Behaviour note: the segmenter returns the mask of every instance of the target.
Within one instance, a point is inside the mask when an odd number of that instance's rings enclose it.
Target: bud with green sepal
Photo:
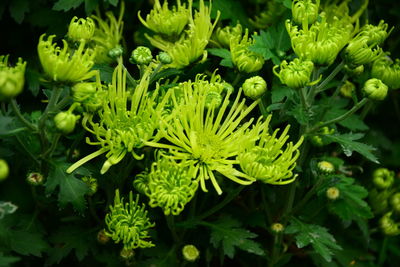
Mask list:
[[[126,259],[124,260],[128,260],[132,259],[135,255],[135,253],[133,249],[129,249],[123,248],[122,250],[121,248],[120,254],[121,258]]]
[[[320,147],[327,145],[330,142],[323,136],[326,135],[330,135],[334,133],[335,133],[335,129],[327,126],[323,126],[325,127],[320,128],[316,134],[310,137],[310,140],[313,145]]]
[[[44,177],[41,173],[37,172],[32,172],[28,174],[26,180],[28,183],[34,186],[42,185],[44,182]]]
[[[400,192],[396,192],[398,193],[393,194],[390,199],[390,203],[393,209],[396,213],[400,213]]]
[[[77,121],[80,117],[80,115],[75,115],[72,113],[75,107],[76,107],[80,104],[77,103],[73,103],[75,104],[72,104],[68,111],[60,112],[54,117],[54,121],[56,128],[64,134],[68,134],[72,132],[74,129]]]
[[[281,223],[273,223],[270,228],[271,228],[271,231],[276,234],[279,234],[283,232],[285,228],[284,227]]]
[[[94,178],[90,176],[84,176],[86,177],[82,177],[82,181],[88,186],[89,190],[88,195],[90,196],[94,195],[97,191],[98,186],[97,179]]]
[[[390,188],[393,185],[394,181],[394,172],[386,168],[379,168],[374,171],[372,176],[374,185],[381,190]]]
[[[318,170],[322,173],[326,174],[330,174],[334,173],[335,169],[335,167],[331,162],[327,161],[321,161],[317,163]]]
[[[400,234],[400,223],[395,221],[392,216],[393,214],[393,212],[388,212],[379,220],[379,224],[382,231],[385,235],[391,236],[395,236]]]
[[[304,19],[308,24],[311,24],[315,22],[318,16],[319,12],[319,10],[320,0],[294,0],[292,3],[292,18],[296,23],[301,25]]]
[[[93,37],[95,30],[95,25],[94,21],[90,18],[89,17],[85,19],[81,18],[78,19],[75,15],[71,21],[69,25],[68,32],[67,34],[68,38],[76,42],[85,41],[89,41]]]
[[[243,91],[245,95],[246,96],[254,100],[256,100],[260,98],[267,90],[267,84],[265,80],[262,77],[258,76],[253,76],[253,77],[246,79],[242,86]]]
[[[147,65],[152,61],[153,57],[151,51],[148,47],[142,46],[140,46],[135,49],[132,52],[131,56],[129,60],[131,63],[135,63],[139,65]]]
[[[168,64],[172,63],[172,57],[166,52],[160,52],[158,55],[158,57],[159,61],[163,64]]]
[[[25,74],[26,62],[23,62],[21,58],[19,58],[17,63],[15,67],[8,67],[8,55],[6,56],[0,56],[0,101],[10,99],[15,97],[21,93],[23,89],[25,80],[24,76]]]
[[[199,258],[200,254],[200,253],[196,246],[189,244],[190,245],[185,245],[182,249],[182,254],[185,260],[190,261],[188,262],[193,262],[197,260]]]
[[[335,200],[339,198],[340,194],[340,190],[336,187],[329,187],[326,191],[326,195],[329,200]]]
[[[365,96],[370,99],[373,100],[378,100],[378,101],[382,100],[386,97],[388,90],[388,86],[385,84],[380,80],[376,78],[371,78],[365,82],[362,90]]]
[[[294,60],[288,63],[284,60],[280,65],[275,65],[273,69],[274,74],[279,78],[281,82],[289,87],[294,89],[298,89],[303,87],[317,84],[320,80],[322,76],[317,80],[310,82],[310,79],[314,66],[313,62],[309,60],[302,60],[296,57]],[[279,74],[277,71],[277,68],[280,68]]]
[[[340,86],[340,91],[341,95],[347,98],[352,98],[353,94],[353,93],[355,90],[355,85],[351,82],[348,80],[347,79],[341,87]]]
[[[4,180],[8,177],[9,173],[9,167],[7,163],[4,159],[0,159],[0,181]]]
[[[117,45],[117,46],[108,51],[108,56],[111,58],[116,59],[122,55],[124,51],[121,45]]]

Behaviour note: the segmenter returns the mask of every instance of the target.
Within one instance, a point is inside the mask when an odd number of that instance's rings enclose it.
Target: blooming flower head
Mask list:
[[[298,149],[302,143],[303,137],[295,144],[291,143],[285,144],[289,137],[287,134],[289,130],[290,126],[286,127],[280,137],[276,137],[280,129],[275,130],[271,136],[268,132],[268,124],[271,119],[271,115],[266,119],[266,124],[260,136],[260,139],[248,147],[241,153],[237,157],[241,167],[242,171],[251,177],[262,182],[270,184],[287,184],[293,182],[297,176],[292,173],[296,165],[296,161],[300,153]],[[286,145],[285,150],[283,147]]]
[[[24,76],[25,74],[26,62],[23,62],[21,58],[19,58],[17,63],[15,67],[8,66],[8,55],[6,56],[0,56],[0,100],[9,99],[15,97],[22,92],[24,85],[25,80]]]
[[[254,52],[249,50],[249,47],[256,41],[249,37],[248,29],[245,29],[245,35],[236,37],[231,39],[230,44],[230,48],[232,59],[233,64],[236,66],[239,71],[249,73],[257,71],[261,69],[264,63],[264,59],[263,56]]]
[[[318,11],[320,3],[320,0],[312,1],[314,0],[294,0],[292,3],[292,16],[294,21],[298,24],[302,24],[303,20],[306,20],[308,24],[311,24],[315,22],[318,16]]]
[[[90,18],[85,19],[81,18],[78,19],[75,15],[71,21],[68,29],[68,33],[67,36],[72,40],[77,42],[83,40],[88,41],[93,37],[95,29],[95,25],[94,21]]]
[[[189,13],[190,13],[188,25],[189,25],[188,30],[183,34],[180,37],[176,42],[171,42],[162,38],[162,36],[158,35],[151,37],[146,35],[152,45],[168,53],[172,59],[172,63],[167,65],[168,67],[175,68],[182,68],[197,60],[201,57],[204,61],[207,57],[207,51],[205,50],[219,17],[219,11],[214,23],[211,22],[211,6],[209,7],[205,6],[204,1],[200,0],[199,9],[193,15],[192,6],[192,0],[189,0]]]
[[[131,153],[135,159],[140,160],[143,156],[136,153],[135,150],[145,146],[149,140],[158,141],[157,129],[159,128],[159,121],[164,103],[155,104],[159,89],[157,88],[150,96],[148,89],[151,74],[153,70],[153,65],[147,67],[139,83],[132,94],[128,94],[126,80],[126,70],[120,63],[113,72],[112,84],[109,85],[108,96],[108,101],[105,101],[102,108],[95,114],[85,114],[82,123],[84,128],[95,136],[97,141],[91,141],[87,138],[87,142],[92,145],[101,145],[99,150],[85,157],[74,164],[66,171],[70,173],[86,162],[104,153],[107,159],[104,163],[100,173],[104,174],[111,166],[121,161],[127,153]]]
[[[53,81],[77,83],[77,82],[89,79],[98,74],[98,70],[91,70],[94,64],[95,52],[89,48],[85,48],[85,41],[81,42],[76,50],[70,50],[66,41],[63,38],[63,48],[59,47],[56,43],[53,43],[54,35],[49,36],[46,41],[44,38],[45,34],[40,36],[38,47],[38,52],[40,61],[45,72]]]
[[[184,161],[194,166],[194,175],[198,180],[203,191],[207,192],[206,181],[210,180],[218,194],[222,193],[215,174],[218,173],[240,184],[251,184],[254,179],[236,169],[234,165],[239,163],[236,157],[241,151],[244,145],[257,139],[264,123],[260,121],[251,129],[253,119],[243,120],[259,102],[257,100],[248,106],[245,105],[245,99],[241,98],[241,88],[231,106],[229,99],[232,91],[228,91],[219,106],[206,107],[207,96],[211,86],[210,82],[205,80],[204,75],[198,75],[195,81],[189,81],[179,84],[180,90],[174,90],[171,95],[174,107],[169,123],[164,123],[163,136],[170,144],[154,144],[155,147],[166,148],[175,160]]]
[[[97,25],[92,40],[94,41],[96,54],[95,62],[100,64],[105,63],[107,64],[112,62],[113,60],[109,55],[109,51],[119,46],[122,39],[123,23],[122,19],[124,12],[124,2],[122,2],[120,12],[118,19],[117,19],[112,12],[107,12],[106,15],[107,19],[103,19],[99,14],[92,16]]]
[[[165,0],[162,6],[159,0],[155,0],[153,9],[150,12],[146,17],[146,20],[143,19],[140,14],[140,10],[138,13],[138,17],[142,24],[149,29],[157,33],[162,35],[175,37],[180,35],[187,24],[189,20],[190,16],[190,10],[186,8],[186,4],[181,4],[181,0],[177,0],[177,5],[173,6],[171,10],[168,7],[168,2],[169,1]]]
[[[129,193],[129,198],[128,202],[124,203],[124,199],[120,197],[118,188],[115,194],[114,205],[110,206],[110,210],[107,214],[105,220],[107,227],[105,234],[113,239],[117,243],[122,242],[124,246],[124,249],[130,249],[154,247],[154,244],[148,240],[149,237],[148,230],[155,226],[155,224],[150,222],[145,209],[145,205],[140,206],[139,202],[139,194],[134,201],[132,192]]]
[[[387,53],[385,53],[380,57],[372,64],[371,75],[374,78],[380,79],[383,83],[385,83],[388,87],[392,89],[396,89],[400,88],[400,60],[396,58],[394,62],[390,57],[389,57]]]
[[[311,75],[314,68],[313,62],[309,60],[302,60],[296,57],[294,60],[288,63],[284,60],[278,65],[274,66],[273,71],[275,75],[279,78],[281,82],[291,88],[298,89],[307,86],[315,84],[319,82],[319,79],[315,81],[310,82]],[[276,71],[279,66],[280,70],[279,73]]]
[[[233,38],[237,38],[242,36],[242,27],[240,23],[239,23],[235,26],[227,26],[222,28],[220,27],[217,28],[213,35],[213,40],[221,46],[225,48],[229,48],[230,44],[230,40]]]
[[[386,97],[388,89],[388,86],[385,84],[380,80],[376,78],[372,78],[368,80],[364,83],[362,90],[362,91],[367,98],[374,100],[382,100]]]
[[[276,23],[280,20],[287,9],[282,3],[275,1],[267,1],[266,3],[266,7],[260,14],[256,15],[254,19],[250,19],[251,24],[255,27],[260,29],[264,29],[271,25]]]
[[[186,204],[192,199],[196,192],[198,187],[198,180],[194,180],[192,167],[184,164],[186,163],[178,163],[172,159],[159,153],[157,159],[157,161],[152,164],[150,172],[138,175],[139,177],[143,176],[147,176],[146,178],[142,178],[139,183],[134,183],[136,187],[145,180],[144,188],[145,186],[144,193],[150,198],[149,205],[152,207],[161,207],[163,210],[165,215],[179,215],[183,210]]]

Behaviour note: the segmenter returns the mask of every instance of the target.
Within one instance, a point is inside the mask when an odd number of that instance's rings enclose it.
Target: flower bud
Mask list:
[[[318,162],[317,166],[319,171],[325,174],[330,174],[334,172],[335,171],[335,167],[334,166],[331,162],[325,161],[322,161]]]
[[[0,56],[0,101],[5,100],[16,97],[18,95],[22,92],[24,85],[24,77],[26,65],[26,62],[22,62],[22,58],[19,58],[17,63],[15,67],[8,67],[8,56]]]
[[[382,44],[393,29],[393,28],[388,31],[387,32],[388,26],[389,25],[383,22],[385,21],[381,20],[377,26],[369,24],[364,25],[361,30],[360,35],[367,36],[368,38],[368,45],[380,45]]]
[[[139,46],[134,50],[133,50],[131,55],[130,59],[129,59],[131,63],[135,63],[141,65],[147,65],[152,61],[153,57],[151,51],[148,47],[143,46]]]
[[[229,48],[230,44],[230,40],[233,38],[241,38],[242,34],[242,28],[241,24],[237,24],[235,27],[229,26],[227,26],[223,28],[220,27],[216,29],[214,35],[213,34],[213,39],[224,48]]]
[[[185,260],[192,262],[196,261],[199,257],[200,253],[198,249],[193,245],[185,245],[182,250],[182,254]]]
[[[344,84],[341,86],[340,91],[341,95],[347,98],[352,98],[352,94],[355,90],[355,85],[351,82],[347,80],[346,80]]]
[[[324,127],[323,127],[318,131],[318,135],[315,135],[311,136],[310,140],[312,144],[316,146],[321,147],[328,144],[329,143],[324,136],[329,134],[330,135],[334,133],[336,131],[332,128],[330,128],[326,126]]]
[[[292,18],[296,23],[301,25],[304,19],[308,24],[311,24],[315,22],[318,16],[319,12],[318,12],[320,1],[321,0],[316,0],[314,4],[314,0],[294,0],[292,3]]]
[[[166,52],[160,52],[158,56],[159,59],[162,64],[168,64],[172,63],[172,57]]]
[[[212,108],[216,108],[220,106],[222,102],[223,98],[222,98],[221,94],[215,91],[211,91],[207,93],[205,101],[205,107],[208,109]]]
[[[313,62],[308,60],[303,60],[296,58],[288,64],[285,60],[279,65],[274,66],[273,71],[275,75],[279,78],[281,82],[289,87],[294,89],[298,89],[306,86],[316,84],[319,80],[310,83],[310,79],[314,66]],[[279,73],[275,72],[278,67],[280,67]]]
[[[379,224],[381,229],[384,234],[390,236],[394,236],[400,234],[399,223],[397,223],[393,220],[392,215],[393,212],[388,212],[379,220]]]
[[[244,94],[248,97],[254,100],[256,100],[262,96],[267,90],[267,85],[266,81],[261,77],[259,76],[255,76],[250,78],[246,79],[242,86]]]
[[[350,42],[344,51],[344,57],[347,63],[351,66],[355,66],[367,64],[372,62],[379,58],[383,52],[381,48],[373,48],[373,45],[368,45],[368,40],[369,40],[367,36],[358,35],[352,40]]]
[[[97,241],[101,244],[106,244],[110,239],[110,237],[106,234],[105,229],[100,230],[97,234]]]
[[[391,187],[394,182],[394,172],[389,170],[386,168],[377,168],[373,173],[373,182],[376,187],[380,189],[386,189],[390,187]]]
[[[392,192],[388,190],[379,191],[375,188],[372,188],[369,192],[369,203],[375,215],[376,214],[381,214],[388,210],[390,196]]]
[[[399,58],[394,61],[388,56],[385,54],[379,58],[373,63],[371,71],[371,76],[374,78],[380,79],[381,81],[392,89],[395,89],[400,88],[400,62]]]
[[[62,132],[64,134],[68,134],[72,132],[74,130],[76,122],[80,117],[81,116],[72,114],[72,112],[67,111],[65,112],[59,112],[54,118],[54,122],[56,126],[56,128]]]
[[[2,159],[0,159],[0,181],[4,180],[8,177],[9,173],[9,167],[6,161]]]
[[[326,194],[327,198],[331,200],[336,200],[340,195],[340,190],[338,188],[334,187],[331,187],[327,189]]]
[[[344,71],[348,74],[346,75],[353,76],[357,76],[361,75],[364,71],[364,65],[360,65],[356,67],[352,67],[352,68],[348,65],[346,64],[344,67]]]
[[[28,174],[26,180],[28,183],[34,186],[42,185],[44,181],[44,178],[42,174],[38,172],[32,172]]]
[[[393,209],[396,213],[400,213],[400,192],[393,194],[390,199],[390,203]]]
[[[95,29],[95,25],[94,21],[90,18],[89,17],[85,19],[81,18],[78,19],[75,15],[71,21],[69,25],[67,36],[72,40],[77,42],[83,40],[88,41],[93,37]]]
[[[132,249],[128,249],[124,248],[120,251],[120,255],[123,259],[128,260],[133,258],[135,254],[134,250]]]
[[[372,100],[382,100],[386,97],[388,89],[388,86],[386,85],[380,80],[376,78],[371,78],[365,82],[364,86],[362,90],[365,96]]]
[[[97,192],[98,185],[97,181],[98,180],[94,178],[89,176],[90,177],[84,176],[86,177],[82,177],[82,181],[88,186],[89,190],[88,195],[91,196]]]
[[[121,45],[118,45],[112,49],[108,51],[108,56],[111,58],[116,59],[123,54],[123,49]]]
[[[271,228],[272,232],[273,232],[277,234],[282,233],[284,230],[284,226],[280,223],[273,223],[271,226]]]
[[[97,83],[95,82],[79,82],[81,83],[77,83],[71,88],[73,95],[74,102],[75,101],[81,103],[83,102],[94,94],[97,90]]]

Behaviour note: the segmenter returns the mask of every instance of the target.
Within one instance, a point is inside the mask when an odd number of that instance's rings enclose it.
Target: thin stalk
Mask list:
[[[159,63],[154,70],[151,75],[149,79],[151,85],[151,82],[152,84],[154,78],[157,74],[163,65],[162,63]]]
[[[341,63],[337,65],[333,71],[326,77],[324,81],[322,81],[317,87],[316,85],[315,92],[317,93],[321,91],[323,91],[324,87],[333,79],[334,79],[337,74],[341,71],[344,66],[344,62],[342,61]],[[315,96],[311,96],[309,97],[313,97]]]
[[[167,215],[166,218],[167,225],[170,230],[171,233],[174,241],[174,244],[180,244],[180,239],[178,235],[177,234],[175,226],[174,215]]]
[[[20,111],[16,101],[15,99],[11,99],[10,103],[13,111],[21,122],[29,129],[34,132],[38,131],[36,125],[33,124],[24,118]]]
[[[383,266],[384,263],[386,258],[386,252],[388,244],[388,237],[385,237],[383,240],[383,241],[380,251],[378,259],[378,265],[376,266]]]
[[[319,178],[315,184],[312,187],[306,194],[298,204],[292,209],[291,213],[294,214],[302,208],[314,194],[318,187],[319,187],[323,180],[322,178]]]

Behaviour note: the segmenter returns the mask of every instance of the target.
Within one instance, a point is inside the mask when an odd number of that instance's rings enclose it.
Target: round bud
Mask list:
[[[317,166],[320,172],[327,174],[330,174],[334,172],[335,171],[335,167],[334,166],[331,162],[325,161],[322,161],[318,162]]]
[[[105,229],[100,230],[97,234],[97,241],[101,244],[106,244],[110,239],[110,238],[106,233]]]
[[[400,192],[393,194],[390,199],[390,203],[393,209],[396,213],[400,213]]]
[[[390,236],[394,236],[400,234],[399,223],[397,223],[393,220],[392,216],[392,212],[388,212],[379,220],[379,224],[381,229],[384,234]]]
[[[255,76],[248,79],[246,79],[242,86],[244,94],[248,97],[254,100],[256,100],[262,96],[267,90],[267,84],[265,80],[261,77],[259,76]]]
[[[284,229],[284,226],[280,223],[273,223],[271,226],[271,228],[272,232],[277,233],[275,234],[282,233]]]
[[[196,261],[199,257],[200,253],[198,249],[193,245],[189,244],[191,245],[185,245],[182,250],[182,254],[185,260],[192,262]]]
[[[365,82],[364,86],[362,90],[365,96],[373,100],[382,100],[386,97],[388,89],[388,86],[386,85],[380,80],[376,78],[371,78]]]
[[[340,195],[340,190],[338,188],[334,187],[331,187],[327,189],[326,194],[327,198],[331,200],[336,200]]]
[[[44,178],[42,174],[38,172],[32,172],[28,174],[26,180],[28,183],[34,186],[42,185],[44,181]]]
[[[386,168],[377,168],[373,173],[373,182],[376,187],[383,190],[388,188],[391,187],[394,182],[394,172],[389,170]]]
[[[122,55],[123,54],[123,50],[122,46],[118,45],[112,49],[108,51],[108,56],[111,58],[115,59]]]
[[[172,63],[172,58],[168,53],[164,52],[160,52],[158,55],[158,57],[161,63],[164,64],[168,64]]]
[[[128,249],[124,248],[120,251],[120,255],[123,259],[128,260],[134,257],[135,253],[133,249]]]
[[[134,50],[133,50],[131,55],[130,59],[129,59],[131,63],[135,63],[141,65],[146,65],[150,63],[152,61],[153,57],[151,51],[148,47],[143,46],[139,46]]]
[[[0,181],[4,180],[8,177],[9,173],[9,167],[6,161],[2,159],[0,159]]]
[[[347,98],[352,98],[352,94],[355,90],[355,85],[351,82],[347,80],[346,80],[344,84],[341,86],[340,91],[341,95]]]
[[[75,115],[70,112],[66,111],[68,112],[60,112],[54,117],[54,121],[56,128],[64,134],[68,134],[72,132],[74,130],[75,126],[76,123],[80,116],[79,115]]]
[[[84,176],[86,177],[82,177],[82,181],[89,187],[89,190],[88,195],[91,196],[97,192],[98,185],[97,181],[98,180],[94,178],[89,176],[90,177]]]

